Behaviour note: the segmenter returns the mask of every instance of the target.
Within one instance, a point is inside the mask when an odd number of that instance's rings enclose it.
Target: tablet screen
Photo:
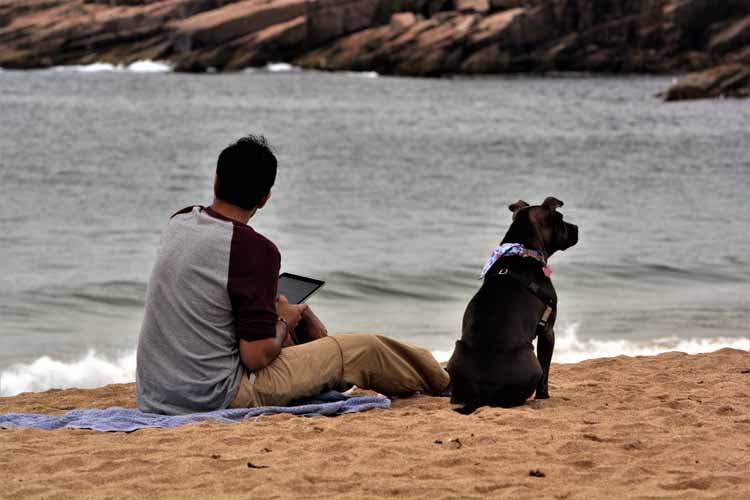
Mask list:
[[[285,295],[291,304],[298,304],[302,303],[306,300],[324,285],[324,281],[317,280],[288,273],[282,273],[279,278],[278,293]]]

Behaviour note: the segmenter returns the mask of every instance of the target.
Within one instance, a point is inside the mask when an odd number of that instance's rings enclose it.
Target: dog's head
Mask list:
[[[564,221],[563,216],[557,209],[563,206],[563,202],[553,197],[547,197],[541,205],[531,206],[522,199],[508,206],[513,213],[513,223],[502,242],[517,242],[538,247],[548,257],[558,250],[564,250],[576,244],[578,240],[578,226]]]

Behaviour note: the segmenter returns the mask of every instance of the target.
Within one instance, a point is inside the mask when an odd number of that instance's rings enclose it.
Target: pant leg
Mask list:
[[[339,387],[345,384],[354,384],[361,388],[374,390],[387,395],[412,393],[416,391],[439,393],[446,389],[449,383],[449,376],[437,362],[429,351],[384,336],[353,333],[324,338],[296,346],[284,348],[279,355],[270,365],[255,373],[255,380],[252,384],[247,377],[243,377],[240,387],[230,407],[282,406],[294,399],[315,395],[323,391]]]
[[[437,362],[430,352],[425,349],[379,335],[352,333],[332,336],[341,348],[343,359],[343,382],[356,385],[361,388],[370,389],[387,395],[406,394],[421,391],[435,394],[444,391],[449,383],[449,376]]]
[[[254,382],[243,376],[240,387],[230,407],[284,406],[295,399],[312,396],[339,386],[342,374],[342,356],[337,342],[330,336],[306,343],[282,349],[278,357],[268,366],[254,373]]]

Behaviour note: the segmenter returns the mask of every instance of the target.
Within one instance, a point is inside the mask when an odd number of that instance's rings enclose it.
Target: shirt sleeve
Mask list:
[[[277,248],[269,241],[259,235],[249,228],[235,226],[231,247],[228,282],[228,290],[233,312],[235,334],[239,340],[254,341],[275,337],[277,320],[276,301],[280,263],[280,255]]]

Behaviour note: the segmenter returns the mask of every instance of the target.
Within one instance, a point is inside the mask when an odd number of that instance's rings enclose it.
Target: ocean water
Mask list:
[[[133,380],[136,342],[143,311],[144,292],[162,226],[173,212],[187,205],[210,203],[214,161],[223,147],[246,133],[264,133],[276,149],[281,166],[270,203],[250,223],[280,246],[283,270],[327,280],[327,285],[310,303],[332,332],[357,331],[380,332],[427,347],[446,360],[459,334],[464,307],[480,284],[477,273],[512,221],[506,205],[520,198],[535,204],[551,194],[563,200],[566,219],[580,225],[580,244],[550,259],[559,300],[555,362],[569,362],[601,356],[652,354],[670,350],[701,352],[726,347],[749,349],[750,293],[750,101],[722,100],[664,104],[653,96],[671,83],[666,77],[515,77],[424,79],[378,77],[374,74],[309,72],[282,65],[236,74],[180,75],[157,63],[141,62],[126,68],[102,65],[24,72],[0,71],[0,395],[58,387],[88,387]]]

